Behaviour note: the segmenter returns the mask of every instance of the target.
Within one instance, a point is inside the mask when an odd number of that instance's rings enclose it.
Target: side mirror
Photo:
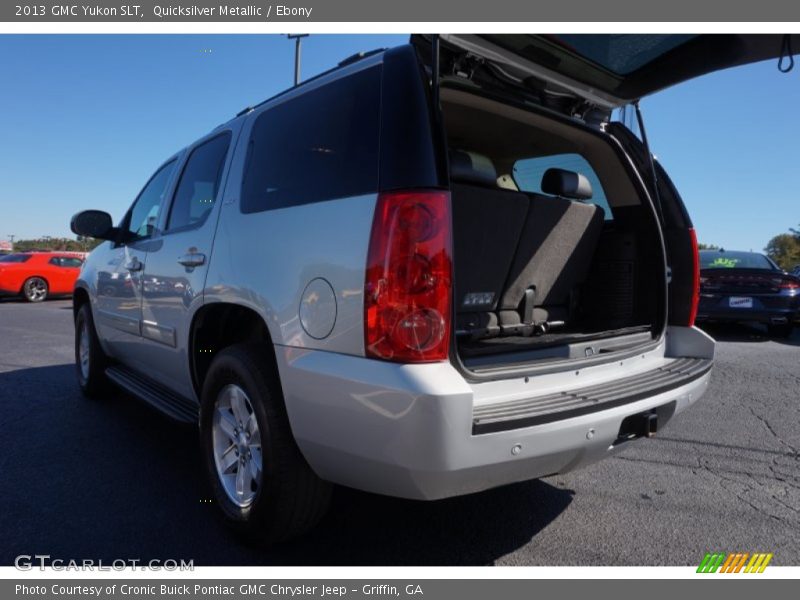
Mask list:
[[[77,235],[99,239],[108,240],[116,239],[117,229],[113,227],[112,218],[108,213],[98,210],[87,210],[78,213],[73,216],[70,223],[70,230]]]

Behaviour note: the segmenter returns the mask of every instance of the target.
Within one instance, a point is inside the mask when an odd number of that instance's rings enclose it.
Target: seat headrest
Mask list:
[[[556,168],[550,168],[544,174],[541,183],[541,189],[544,193],[572,199],[583,200],[591,199],[593,194],[591,184],[585,176],[579,173]]]
[[[450,150],[450,175],[452,180],[467,183],[474,183],[488,186],[497,187],[497,176],[495,168],[491,161],[488,157],[476,153],[457,150]]]

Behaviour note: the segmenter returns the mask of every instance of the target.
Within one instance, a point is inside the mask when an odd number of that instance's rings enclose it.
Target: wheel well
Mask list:
[[[90,301],[88,293],[85,289],[81,288],[76,288],[73,293],[73,317],[77,316],[77,312],[79,311],[82,306]]]
[[[201,308],[194,317],[190,331],[189,346],[192,382],[198,397],[200,397],[205,377],[213,359],[218,352],[234,344],[245,342],[263,342],[274,359],[274,350],[268,329],[262,317],[252,309],[239,305],[223,303],[212,303]]]

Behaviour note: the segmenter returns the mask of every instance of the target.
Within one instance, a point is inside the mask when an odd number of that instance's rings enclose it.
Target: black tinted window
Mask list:
[[[223,169],[232,134],[227,132],[204,143],[193,150],[187,162],[176,190],[169,217],[167,230],[196,225],[202,223],[212,208],[218,193]]]
[[[679,46],[686,43],[696,36],[680,34],[605,34],[599,35],[585,34],[557,35],[560,41],[574,52],[618,74],[630,74]]]
[[[9,263],[24,263],[30,259],[30,255],[22,254],[8,254],[10,255],[0,256],[0,262]]]
[[[156,226],[166,188],[176,161],[171,161],[160,168],[153,176],[142,191],[131,209],[128,221],[128,229],[135,237],[144,238],[151,236]]]
[[[336,81],[269,109],[256,119],[249,142],[241,199],[241,211],[249,213],[378,191],[378,134],[380,91],[380,67],[374,67],[346,78]]]
[[[83,262],[81,259],[72,257],[63,257],[60,259],[61,263],[60,266],[67,268],[78,268],[82,267]]]

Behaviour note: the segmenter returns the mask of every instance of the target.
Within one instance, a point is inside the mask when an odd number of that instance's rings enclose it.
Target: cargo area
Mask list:
[[[664,325],[665,263],[656,214],[626,156],[608,135],[562,116],[533,111],[458,89],[442,87],[441,102],[448,147],[453,218],[455,320],[457,355],[467,369],[490,369],[513,365],[578,360],[602,354],[612,354],[647,344],[660,335]]]

